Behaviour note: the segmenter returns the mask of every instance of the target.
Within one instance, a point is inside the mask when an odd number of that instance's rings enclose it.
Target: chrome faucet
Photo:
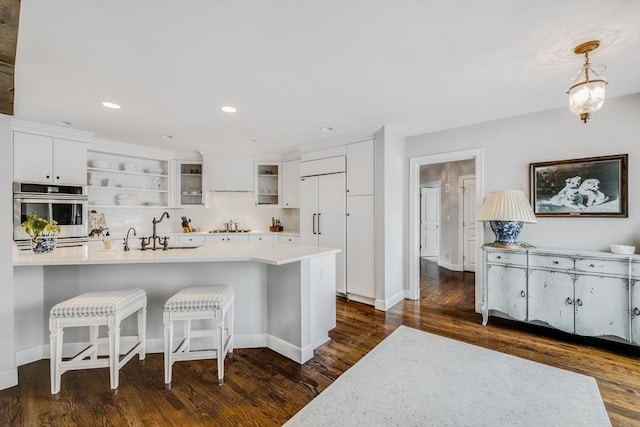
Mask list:
[[[162,244],[164,250],[168,249],[167,237],[164,238],[164,243],[162,243],[161,238],[157,235],[156,228],[156,224],[161,222],[165,217],[170,218],[169,213],[165,211],[158,220],[154,217],[152,221],[152,236],[148,237],[145,243],[145,237],[141,238],[141,247],[144,251],[146,246],[152,244],[152,250],[156,250],[156,241],[158,244]]]
[[[127,232],[126,235],[124,242],[124,251],[128,251],[130,250],[129,245],[129,232],[133,230],[133,235],[134,237],[137,235],[134,227],[130,227]]]

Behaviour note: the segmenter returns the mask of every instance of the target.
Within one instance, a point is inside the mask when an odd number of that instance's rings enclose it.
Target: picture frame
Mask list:
[[[615,155],[546,162],[530,163],[530,185],[531,203],[536,217],[628,217],[628,154]]]

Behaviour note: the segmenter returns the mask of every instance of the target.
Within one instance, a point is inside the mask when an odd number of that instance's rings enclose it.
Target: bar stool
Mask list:
[[[69,370],[75,370],[110,367],[110,384],[113,395],[117,394],[119,379],[119,370],[138,352],[140,361],[145,360],[146,312],[147,298],[144,289],[131,289],[100,291],[85,293],[55,305],[50,312],[49,324],[50,330],[50,355],[51,393],[59,396],[62,374]],[[88,326],[90,334],[89,346],[68,360],[62,360],[64,328]],[[120,321],[137,312],[137,322],[138,332],[137,336],[120,336]],[[136,342],[131,349],[120,359],[120,341]],[[99,344],[109,344],[108,358],[98,358],[98,348]],[[99,338],[99,325],[106,325],[108,329],[108,337]]]
[[[166,302],[164,310],[165,347],[164,351],[165,383],[166,390],[171,388],[172,374],[172,366],[174,362],[179,361],[210,359],[217,358],[218,381],[221,386],[224,381],[224,359],[227,353],[232,357],[233,345],[234,292],[232,287],[225,285],[203,285],[187,287],[179,291]],[[199,350],[191,350],[191,338],[214,337],[216,342],[215,349]],[[184,321],[184,337],[178,346],[173,351],[174,331],[174,321]],[[213,329],[191,330],[191,320],[214,320]],[[225,329],[225,317],[228,317],[227,329]]]

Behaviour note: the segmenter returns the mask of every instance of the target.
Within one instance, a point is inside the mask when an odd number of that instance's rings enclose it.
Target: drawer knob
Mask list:
[[[569,305],[572,305],[573,304],[573,300],[569,297],[566,299],[566,303]]]
[[[525,297],[526,295],[525,291],[523,289],[520,293],[521,297]]]
[[[636,307],[635,307],[633,311],[634,315],[639,316],[640,316],[640,308]]]
[[[582,301],[579,299],[576,300],[576,305],[581,306],[583,305]]]
[[[595,264],[590,264],[589,266],[590,268],[594,268],[595,266]]]
[[[559,263],[559,261],[555,260],[551,262],[555,265],[558,265]]]
[[[501,259],[501,256],[499,255],[495,257],[497,258],[495,259]]]

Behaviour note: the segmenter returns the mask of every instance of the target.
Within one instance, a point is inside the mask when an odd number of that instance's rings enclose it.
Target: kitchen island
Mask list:
[[[163,307],[166,300],[181,288],[191,285],[224,283],[233,287],[235,294],[235,348],[267,347],[299,363],[303,363],[312,358],[314,349],[329,340],[328,332],[335,327],[335,254],[340,250],[302,245],[270,243],[250,243],[246,244],[208,244],[196,247],[153,251],[132,250],[125,253],[120,246],[108,252],[92,245],[69,248],[58,248],[48,255],[14,249],[15,323],[16,366],[49,357],[48,316],[52,305],[81,293],[95,290],[139,287],[146,291],[148,299],[147,324],[147,352],[163,352]],[[65,330],[65,356],[74,354],[88,342],[88,330]],[[122,324],[123,332],[133,331],[136,323],[132,318]]]

